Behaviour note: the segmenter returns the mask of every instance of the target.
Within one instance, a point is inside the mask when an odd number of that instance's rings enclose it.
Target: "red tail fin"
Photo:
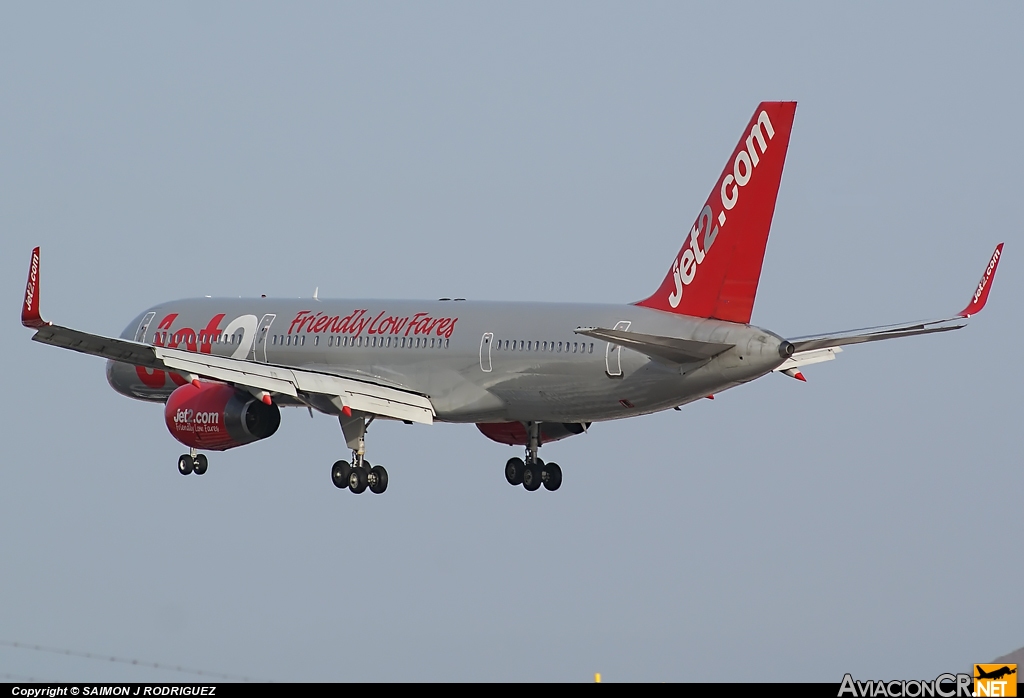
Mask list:
[[[37,328],[46,326],[50,324],[41,318],[39,307],[39,279],[40,257],[40,247],[35,247],[32,252],[24,301],[22,308],[22,324],[27,327]]]
[[[685,315],[745,323],[750,320],[796,109],[796,102],[763,102],[757,108],[683,246],[658,291],[637,305]]]

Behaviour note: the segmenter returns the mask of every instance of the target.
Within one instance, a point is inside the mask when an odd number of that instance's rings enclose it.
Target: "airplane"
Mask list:
[[[977,679],[990,679],[997,680],[1016,673],[1016,668],[1011,669],[1010,666],[1004,666],[991,672],[987,672],[980,668],[980,666],[976,665]]]
[[[209,463],[204,451],[223,451],[270,437],[280,428],[281,407],[305,407],[338,418],[351,458],[334,463],[330,472],[335,487],[383,494],[388,484],[387,470],[366,460],[366,430],[376,418],[428,424],[434,421],[475,424],[483,435],[499,443],[525,447],[524,458],[510,458],[504,467],[507,481],[528,491],[560,489],[562,468],[538,457],[541,445],[586,432],[593,423],[675,409],[775,372],[804,381],[802,367],[833,359],[847,345],[960,329],[985,306],[1004,245],[998,244],[968,305],[960,313],[944,319],[792,338],[749,324],[796,110],[796,102],[759,103],[663,280],[653,295],[632,304],[577,304],[546,302],[485,302],[443,298],[437,301],[360,299],[194,298],[157,304],[134,317],[117,339],[49,323],[40,314],[40,250],[32,250],[21,323],[36,330],[32,340],[108,359],[105,374],[112,389],[130,398],[164,404],[165,423],[172,436],[191,450],[177,461],[182,475],[206,473]]]

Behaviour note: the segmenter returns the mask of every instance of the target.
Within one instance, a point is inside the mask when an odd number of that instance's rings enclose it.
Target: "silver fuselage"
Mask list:
[[[428,395],[440,422],[546,421],[555,422],[590,422],[628,417],[674,407],[750,381],[781,365],[780,337],[758,327],[677,315],[631,305],[449,301],[196,298],[165,303],[145,310],[126,327],[121,338],[357,378]],[[708,361],[678,365],[574,333],[578,327],[628,328],[631,332],[736,345]],[[128,397],[163,402],[184,379],[108,361],[107,376],[112,387]],[[280,404],[302,404],[281,397]]]

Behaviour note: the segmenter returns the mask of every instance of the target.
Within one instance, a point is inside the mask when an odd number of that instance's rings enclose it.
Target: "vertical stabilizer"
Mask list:
[[[758,106],[663,282],[654,294],[636,305],[685,315],[743,323],[750,320],[796,109],[796,102],[763,102]]]

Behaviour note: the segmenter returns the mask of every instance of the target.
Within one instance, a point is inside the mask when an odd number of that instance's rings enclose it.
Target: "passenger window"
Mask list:
[[[594,346],[593,343],[590,343],[589,348],[589,353],[592,354],[593,354],[593,350]]]
[[[557,352],[560,353],[561,353],[562,349],[562,342],[558,342],[557,348]]]
[[[317,336],[314,336],[314,346],[318,346],[319,344],[319,335],[315,335]]]
[[[444,341],[444,347],[447,349],[449,346],[449,339],[446,338]]]

